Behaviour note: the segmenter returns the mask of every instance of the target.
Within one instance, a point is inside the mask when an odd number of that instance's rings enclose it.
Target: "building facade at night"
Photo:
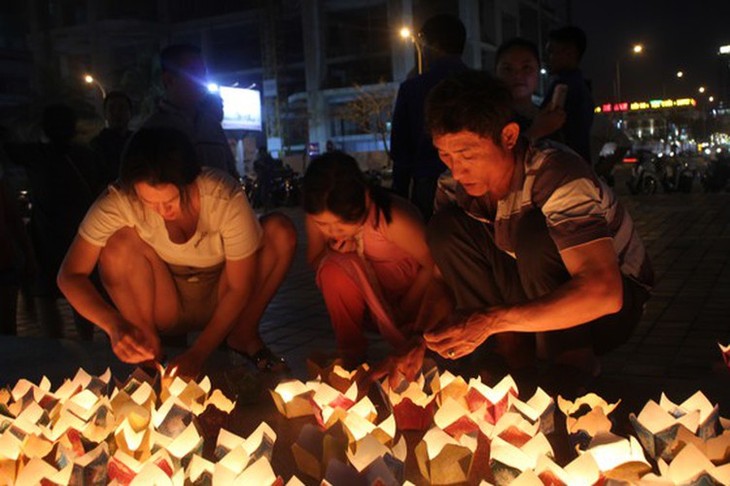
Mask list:
[[[346,115],[348,104],[357,98],[370,96],[389,101],[378,108],[388,116],[397,87],[417,63],[413,44],[400,38],[399,31],[404,25],[416,30],[431,14],[447,12],[459,16],[467,27],[467,44],[463,60],[472,68],[492,70],[496,47],[504,40],[520,35],[543,47],[549,30],[564,23],[568,1],[552,0],[240,0],[28,0],[29,46],[34,61],[36,78],[51,67],[62,82],[83,85],[82,76],[89,72],[107,89],[125,89],[143,112],[150,112],[161,93],[156,55],[163,46],[182,41],[200,46],[208,63],[209,81],[224,86],[254,87],[262,92],[265,134],[260,137],[290,153],[304,151],[309,142],[324,148],[326,140],[333,140],[338,148],[354,152],[383,150],[383,142]],[[98,95],[90,86],[85,89],[91,103]]]
[[[723,45],[725,46],[720,46],[717,55],[717,64],[719,88],[718,97],[720,102],[722,102],[724,108],[727,109],[730,105],[730,45]]]
[[[5,2],[0,8],[0,118],[11,117],[20,106],[29,102],[31,92],[30,87],[32,72],[32,61],[30,53],[26,47],[22,6],[17,3]]]

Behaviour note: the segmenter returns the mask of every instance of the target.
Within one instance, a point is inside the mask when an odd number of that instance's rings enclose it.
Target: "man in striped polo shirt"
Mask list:
[[[430,290],[429,308],[422,309],[425,345],[447,358],[457,359],[470,354],[491,336],[496,351],[513,371],[534,364],[535,353],[560,366],[566,365],[594,375],[600,370],[597,356],[627,341],[639,319],[653,283],[653,273],[644,247],[625,208],[577,154],[565,146],[547,141],[531,144],[520,135],[518,125],[513,122],[509,89],[486,73],[468,71],[443,82],[433,90],[426,104],[427,124],[441,158],[451,171],[439,182],[436,206],[440,210],[429,223],[428,241],[437,265],[437,277]]]

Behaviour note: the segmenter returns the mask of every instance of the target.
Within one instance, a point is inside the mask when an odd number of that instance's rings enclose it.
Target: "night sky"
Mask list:
[[[573,23],[583,28],[588,35],[588,48],[582,64],[585,77],[591,79],[595,102],[612,101],[616,58],[623,56],[620,65],[622,98],[629,101],[670,97],[699,97],[697,90],[701,83],[709,87],[706,95],[718,90],[718,65],[717,54],[719,46],[730,44],[730,0],[573,0]],[[631,46],[636,43],[644,44],[644,52],[638,57],[630,53]],[[686,74],[681,81],[675,75],[679,69]]]

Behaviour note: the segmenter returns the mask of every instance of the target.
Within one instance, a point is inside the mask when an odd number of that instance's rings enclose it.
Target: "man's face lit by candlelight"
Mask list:
[[[180,192],[176,186],[168,183],[156,185],[151,185],[145,182],[137,182],[134,186],[137,197],[141,200],[143,204],[157,213],[166,221],[173,221],[180,217],[182,213],[181,197]]]
[[[502,187],[505,178],[511,176],[514,165],[514,157],[511,151],[520,129],[512,135],[513,128],[507,128],[516,124],[510,124],[503,130],[502,143],[498,145],[490,138],[481,136],[473,132],[466,130],[454,133],[442,134],[433,136],[433,143],[437,150],[441,159],[451,171],[454,178],[470,196],[479,197]]]

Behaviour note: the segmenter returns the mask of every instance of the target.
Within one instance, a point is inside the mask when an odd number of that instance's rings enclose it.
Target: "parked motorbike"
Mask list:
[[[730,180],[730,156],[725,156],[707,161],[703,169],[700,174],[700,180],[705,192],[716,192],[728,189],[728,183]]]
[[[670,157],[658,159],[659,173],[663,188],[665,192],[674,192],[691,193],[693,183],[696,176],[696,167],[688,158]]]
[[[639,194],[648,195],[655,194],[660,186],[660,176],[657,170],[658,163],[656,155],[649,151],[640,151],[624,159],[633,160],[634,165],[632,166],[630,179],[627,183],[629,189],[632,194]]]
[[[255,183],[249,183],[250,189],[253,195],[254,207],[262,206],[266,208],[280,206],[294,206],[298,204],[300,199],[300,176],[289,165],[284,165],[282,159],[275,159],[268,155],[254,161],[254,169],[256,173]]]
[[[600,155],[594,167],[596,174],[605,181],[608,186],[613,187],[615,184],[614,170],[616,165],[622,161],[628,150],[626,147],[617,147],[611,154]]]
[[[239,181],[243,189],[252,208],[257,208],[262,206],[261,196],[260,191],[260,185],[257,179],[249,176],[244,176],[239,178]]]
[[[284,169],[274,176],[273,180],[271,197],[272,203],[276,206],[295,206],[299,204],[300,200],[300,179],[299,174],[294,171],[289,166],[285,166]]]

